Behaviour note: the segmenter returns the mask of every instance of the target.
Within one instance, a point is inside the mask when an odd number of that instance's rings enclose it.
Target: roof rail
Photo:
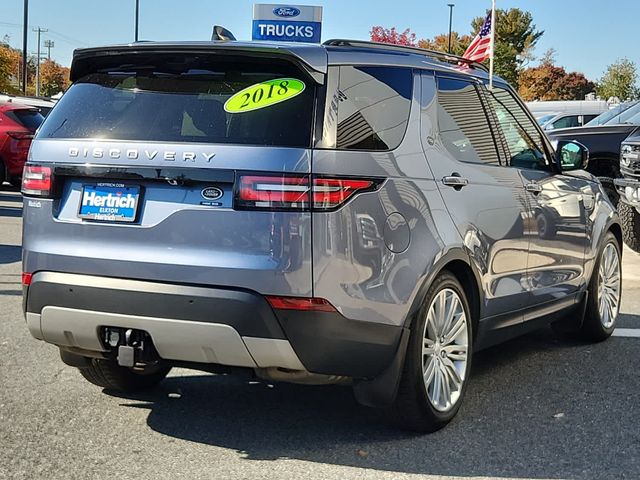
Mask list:
[[[457,65],[461,63],[468,65],[470,67],[479,69],[488,73],[489,69],[483,64],[459,56],[437,51],[410,46],[391,44],[369,41],[341,39],[331,39],[324,42],[323,45],[330,46],[358,47],[410,53],[421,54],[440,61]]]

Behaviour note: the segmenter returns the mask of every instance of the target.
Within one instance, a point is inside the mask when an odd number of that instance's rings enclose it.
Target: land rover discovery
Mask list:
[[[431,432],[445,425],[458,411],[469,380],[472,353],[549,323],[593,341],[605,340],[615,328],[621,296],[621,230],[616,213],[596,178],[585,172],[589,153],[579,144],[563,140],[555,150],[510,85],[496,77],[492,89],[484,66],[437,52],[357,41],[335,40],[318,45],[227,42],[147,43],[76,50],[71,69],[72,85],[36,134],[23,177],[24,211],[23,274],[25,318],[32,336],[59,347],[63,362],[76,367],[88,381],[106,389],[133,391],[154,387],[176,366],[212,371],[245,369],[268,381],[352,384],[357,399],[365,405],[389,408],[403,427]]]

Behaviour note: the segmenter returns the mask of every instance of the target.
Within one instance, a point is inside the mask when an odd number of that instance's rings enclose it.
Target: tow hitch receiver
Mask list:
[[[156,363],[158,362],[159,357],[150,336],[146,331],[130,329],[119,327],[104,327],[102,339],[103,337],[104,342],[116,356],[117,361],[120,366],[133,368]]]

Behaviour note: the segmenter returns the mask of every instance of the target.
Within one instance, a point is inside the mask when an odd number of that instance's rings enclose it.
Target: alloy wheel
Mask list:
[[[433,299],[428,309],[423,338],[422,357],[422,372],[427,395],[432,405],[437,411],[446,412],[455,406],[460,397],[465,379],[468,359],[469,335],[465,310],[460,296],[452,289],[447,288],[440,291]]]
[[[619,310],[621,289],[621,274],[619,252],[613,243],[608,243],[604,249],[601,256],[599,268],[598,285],[598,308],[601,322],[604,328],[608,329],[612,327],[616,321]]]

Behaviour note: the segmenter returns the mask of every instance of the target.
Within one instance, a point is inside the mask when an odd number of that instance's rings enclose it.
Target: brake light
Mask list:
[[[52,191],[52,170],[50,167],[26,165],[23,170],[22,185],[22,193],[26,195],[39,196],[49,196]]]
[[[32,273],[28,273],[24,272],[22,274],[22,285],[25,286],[30,286],[32,282]]]
[[[274,309],[287,310],[309,311],[332,312],[336,312],[335,307],[330,302],[325,299],[321,298],[291,297],[266,296],[266,298],[269,303]]]
[[[242,175],[239,179],[239,185],[236,198],[236,207],[242,209],[297,210],[307,211],[311,209],[325,211],[340,207],[356,194],[373,189],[379,185],[380,181],[365,179],[314,177],[311,184],[308,175],[290,175],[270,176]]]

